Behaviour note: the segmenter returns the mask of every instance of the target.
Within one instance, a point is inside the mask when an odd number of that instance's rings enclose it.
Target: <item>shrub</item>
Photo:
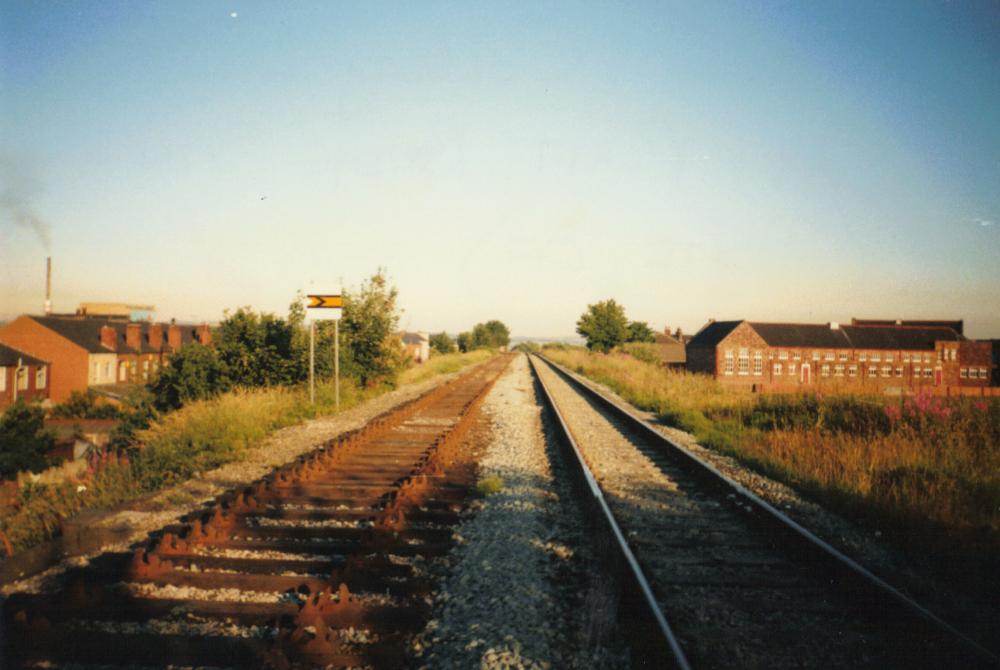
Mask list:
[[[156,407],[162,411],[166,411],[176,409],[189,402],[213,397],[228,390],[232,385],[228,366],[214,349],[197,343],[185,345],[171,356],[168,363],[163,368],[152,386]],[[234,360],[236,345],[230,344],[227,348],[229,360]]]
[[[114,405],[107,402],[100,402],[98,394],[93,389],[88,389],[84,392],[74,390],[65,402],[54,406],[49,413],[55,418],[102,419],[118,419],[120,415],[118,408]]]
[[[0,417],[0,477],[7,479],[13,478],[21,471],[40,471],[47,466],[47,453],[54,443],[54,436],[44,429],[44,411],[39,405],[29,405],[19,398]]]
[[[476,496],[483,498],[496,494],[503,489],[505,483],[503,479],[497,476],[490,476],[479,480],[476,485],[474,491]]]

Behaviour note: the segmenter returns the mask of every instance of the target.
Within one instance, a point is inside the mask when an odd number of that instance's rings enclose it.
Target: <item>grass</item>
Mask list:
[[[194,402],[162,417],[149,428],[136,434],[142,447],[126,457],[105,455],[81,472],[56,483],[25,482],[20,491],[19,509],[0,521],[0,531],[18,551],[56,535],[63,519],[84,509],[109,507],[187,480],[197,474],[243,458],[248,451],[278,429],[335,412],[335,388],[331,382],[317,384],[315,405],[310,404],[307,387],[279,387],[247,390],[239,389],[208,400]],[[426,364],[406,370],[398,380],[400,385],[417,383],[488,359],[492,352],[477,352],[434,357]],[[340,409],[345,410],[391,389],[386,385],[362,389],[351,379],[341,379]]]
[[[485,498],[497,493],[503,489],[505,484],[504,480],[500,477],[496,476],[491,476],[480,479],[474,488],[474,492],[477,497]]]
[[[790,395],[766,396],[726,387],[708,376],[670,370],[624,353],[595,354],[582,349],[561,348],[545,352],[554,360],[610,388],[636,407],[655,413],[661,421],[690,432],[703,445],[731,455],[753,468],[791,485],[821,503],[878,530],[905,549],[929,554],[932,563],[941,571],[965,580],[990,579],[1000,567],[1000,399],[916,397]]]

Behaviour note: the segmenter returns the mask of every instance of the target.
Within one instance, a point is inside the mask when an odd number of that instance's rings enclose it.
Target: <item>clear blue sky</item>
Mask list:
[[[224,309],[244,304],[282,313],[299,287],[355,285],[382,265],[400,288],[405,327],[456,332],[495,317],[521,335],[568,335],[588,303],[614,296],[632,318],[695,330],[709,317],[823,321],[856,317],[965,318],[971,335],[1000,337],[1000,10],[995,2],[632,3],[260,3],[212,2],[0,2],[0,316],[40,311],[47,243],[31,229],[35,220],[51,239],[56,309],[72,310],[81,299],[152,302],[161,317],[217,320]]]

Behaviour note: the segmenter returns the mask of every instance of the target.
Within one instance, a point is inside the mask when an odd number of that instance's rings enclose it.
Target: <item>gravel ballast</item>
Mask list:
[[[480,481],[502,482],[497,491],[474,503],[474,512],[455,532],[460,543],[436,569],[447,572],[435,600],[435,617],[412,644],[413,667],[466,669],[627,667],[628,663],[612,621],[601,621],[604,580],[585,542],[583,524],[564,475],[555,444],[547,434],[526,357],[518,356],[494,387],[482,408],[492,428],[492,438],[480,463]]]

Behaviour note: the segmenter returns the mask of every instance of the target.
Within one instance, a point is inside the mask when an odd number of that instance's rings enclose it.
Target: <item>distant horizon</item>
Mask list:
[[[304,2],[281,6],[248,0],[122,4],[69,0],[58,3],[0,2],[0,315],[36,311],[42,303],[45,256],[53,256],[54,306],[64,312],[89,299],[151,304],[183,321],[215,320],[240,304],[283,315],[299,288],[356,286],[383,267],[400,292],[403,328],[461,332],[476,323],[499,318],[515,333],[567,333],[589,304],[614,297],[631,319],[688,331],[723,316],[809,323],[853,316],[930,318],[960,314],[972,334],[1000,336],[1000,7],[995,3],[642,3],[625,6],[424,2],[414,6]]]

